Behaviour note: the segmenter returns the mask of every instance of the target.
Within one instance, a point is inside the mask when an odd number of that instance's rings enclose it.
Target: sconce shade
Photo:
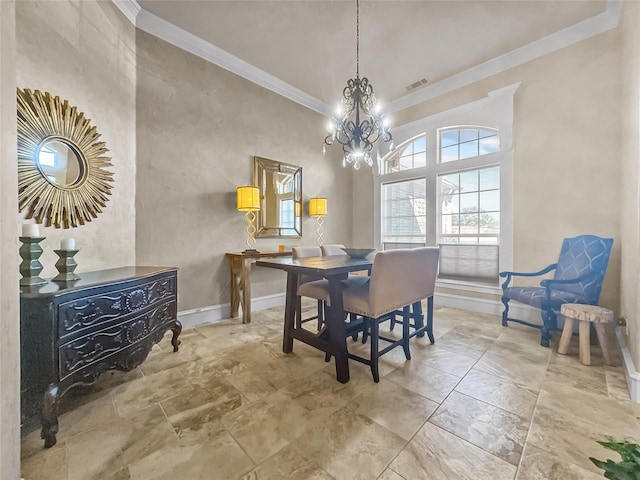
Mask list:
[[[254,186],[241,186],[237,188],[237,210],[242,211],[255,211],[260,210],[260,202],[259,189]]]
[[[327,198],[310,198],[309,203],[309,215],[313,217],[318,216],[327,216]]]

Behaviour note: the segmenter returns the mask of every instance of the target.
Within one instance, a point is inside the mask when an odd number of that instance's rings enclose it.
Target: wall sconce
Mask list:
[[[260,200],[259,189],[253,185],[237,187],[237,210],[245,212],[245,218],[246,222],[245,231],[247,235],[246,244],[247,247],[243,253],[255,253],[259,252],[255,248],[255,239],[256,227],[255,223],[256,217],[255,212],[260,210]]]
[[[327,199],[322,197],[317,198],[310,198],[309,203],[309,215],[316,218],[317,243],[320,247],[323,242],[323,219],[327,214]]]

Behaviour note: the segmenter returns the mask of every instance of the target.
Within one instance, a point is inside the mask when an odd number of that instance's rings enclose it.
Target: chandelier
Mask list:
[[[343,155],[343,168],[352,163],[355,170],[359,170],[362,162],[370,166],[374,165],[370,154],[373,148],[373,144],[380,138],[385,142],[390,142],[390,149],[393,150],[392,136],[385,118],[375,106],[376,100],[372,85],[366,77],[360,78],[359,73],[359,0],[356,0],[356,77],[348,80],[347,85],[343,90],[342,106],[338,110],[335,116],[331,117],[328,129],[330,133],[324,138],[323,156],[326,152],[326,145],[333,145],[335,141],[342,145]]]

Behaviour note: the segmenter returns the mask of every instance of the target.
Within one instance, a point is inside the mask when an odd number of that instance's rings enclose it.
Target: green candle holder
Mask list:
[[[46,237],[18,237],[22,244],[19,249],[19,253],[22,260],[19,270],[23,278],[20,279],[20,286],[33,286],[47,283],[47,281],[39,277],[40,272],[44,269],[39,260],[43,250],[39,244]]]
[[[59,257],[59,258],[55,265],[59,273],[51,280],[56,281],[66,282],[80,279],[80,276],[79,276],[73,272],[77,266],[74,256],[80,250],[53,250]]]

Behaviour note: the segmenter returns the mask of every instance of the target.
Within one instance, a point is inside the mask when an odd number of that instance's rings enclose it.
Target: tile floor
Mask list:
[[[400,348],[381,358],[381,382],[375,385],[366,366],[351,361],[351,381],[345,385],[336,382],[334,364],[325,364],[321,352],[295,341],[293,355],[281,353],[282,307],[254,313],[252,325],[240,325],[236,319],[182,332],[180,352],[172,353],[168,335],[138,369],[127,373],[107,371],[95,385],[69,394],[64,400],[57,445],[45,450],[37,430],[22,434],[22,473],[25,480],[228,479],[443,479],[499,480],[504,479],[595,479],[604,477],[587,457],[618,458],[595,442],[607,436],[640,438],[640,405],[630,401],[621,367],[604,367],[598,346],[592,346],[592,367],[579,364],[576,337],[567,356],[557,355],[557,337],[551,349],[539,346],[539,332],[519,325],[502,328],[498,317],[441,307],[435,310],[435,346],[425,338],[412,340],[412,361],[406,361]],[[349,341],[349,349],[360,350],[368,346]]]

